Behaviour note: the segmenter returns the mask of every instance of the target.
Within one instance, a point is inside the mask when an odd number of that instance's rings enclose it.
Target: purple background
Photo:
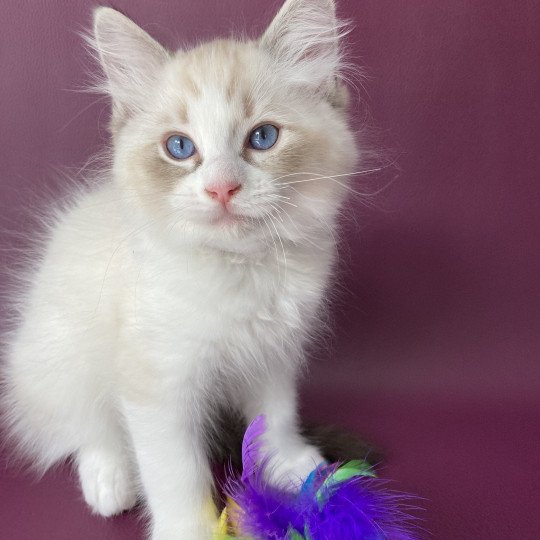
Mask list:
[[[539,140],[539,3],[531,1],[477,0],[428,1],[416,0],[341,0],[340,13],[356,23],[350,39],[355,56],[368,68],[367,99],[382,144],[399,155],[400,176],[377,198],[374,208],[355,203],[352,210],[359,227],[349,227],[335,312],[336,332],[331,351],[319,351],[304,392],[304,412],[311,418],[346,425],[380,445],[389,457],[383,473],[397,489],[408,490],[424,498],[423,526],[436,539],[540,539],[539,485],[540,411],[540,350]],[[75,90],[85,83],[88,63],[76,32],[89,24],[92,3],[83,0],[3,1],[0,26],[0,231],[0,256],[4,269],[12,263],[9,247],[20,242],[9,232],[29,229],[23,213],[60,185],[58,167],[79,167],[106,142],[107,103]],[[39,482],[12,469],[0,473],[0,536],[13,540],[138,538],[143,528],[134,514],[106,521],[88,514],[68,468],[61,468]],[[239,29],[262,29],[280,2],[261,0],[119,0],[113,3],[171,47]],[[387,184],[397,173],[393,169],[371,182],[370,189]]]

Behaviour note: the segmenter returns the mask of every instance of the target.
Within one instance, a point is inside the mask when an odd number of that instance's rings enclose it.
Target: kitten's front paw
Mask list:
[[[299,487],[313,470],[320,464],[325,461],[317,448],[309,445],[305,445],[287,455],[281,452],[277,453],[272,459],[268,468],[269,482],[275,485],[282,486],[290,486],[291,484]]]
[[[84,499],[94,512],[106,517],[118,514],[133,507],[137,501],[136,490],[127,464],[117,456],[93,451],[81,453],[78,458],[78,470]]]

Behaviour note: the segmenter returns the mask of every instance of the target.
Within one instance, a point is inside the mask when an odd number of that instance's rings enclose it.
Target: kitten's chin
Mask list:
[[[252,235],[256,230],[260,229],[260,221],[253,217],[239,212],[232,209],[227,209],[219,208],[206,213],[201,213],[193,220],[213,235],[224,235],[225,237],[242,238]]]
[[[190,235],[190,244],[194,247],[208,248],[246,256],[264,254],[268,248],[268,243],[265,239],[265,235],[256,219],[251,217],[230,212],[222,212],[211,214],[202,214],[191,220]]]
[[[210,224],[217,227],[227,228],[228,227],[241,227],[251,220],[245,216],[228,212],[224,212],[210,218]]]

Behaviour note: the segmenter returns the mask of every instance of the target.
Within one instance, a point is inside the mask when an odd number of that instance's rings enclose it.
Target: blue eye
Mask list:
[[[196,151],[194,143],[188,138],[184,136],[180,135],[173,135],[168,138],[166,142],[166,146],[167,150],[171,157],[175,159],[181,160],[186,159],[192,156]]]
[[[273,146],[277,141],[279,132],[278,128],[273,125],[269,124],[261,125],[250,133],[249,142],[252,148],[258,150],[267,150]]]

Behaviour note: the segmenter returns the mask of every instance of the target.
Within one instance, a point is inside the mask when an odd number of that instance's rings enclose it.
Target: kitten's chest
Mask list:
[[[209,343],[233,343],[257,339],[264,341],[270,333],[283,339],[284,335],[302,329],[316,310],[325,284],[326,272],[290,257],[286,266],[271,257],[253,261],[222,257],[184,258],[172,268],[146,268],[143,275],[139,276],[137,288],[137,312],[159,331],[190,340],[202,340]]]

